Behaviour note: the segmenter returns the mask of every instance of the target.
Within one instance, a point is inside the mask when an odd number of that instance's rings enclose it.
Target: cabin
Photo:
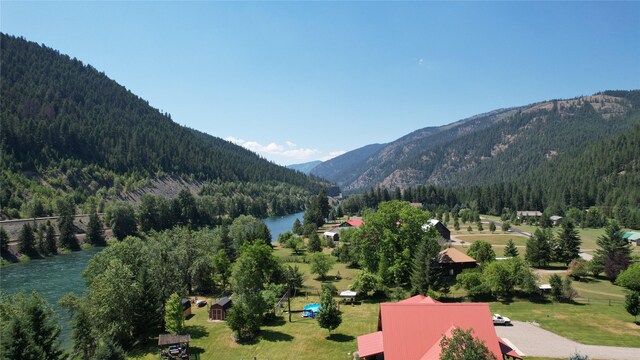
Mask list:
[[[228,310],[232,307],[232,300],[228,297],[223,297],[216,302],[211,305],[209,309],[209,320],[216,321],[225,321]]]
[[[542,212],[538,211],[517,211],[517,217],[521,219],[527,217],[542,217]]]
[[[440,221],[436,219],[431,219],[421,227],[425,231],[429,231],[434,226],[436,230],[442,239],[446,241],[450,241],[451,239],[450,234],[450,230]]]
[[[439,253],[438,260],[442,270],[443,276],[455,276],[459,274],[466,269],[471,269],[477,267],[478,265],[477,261],[469,256],[458,250],[454,248],[447,248]]]
[[[183,309],[184,317],[186,318],[190,316],[191,314],[191,301],[187,298],[183,298],[181,301]]]
[[[441,352],[440,343],[444,336],[450,337],[454,328],[472,329],[474,336],[483,341],[491,353],[498,359],[522,359],[522,354],[496,335],[488,303],[441,303],[429,297],[418,295],[396,303],[381,303],[380,307],[377,331],[357,337],[358,354],[361,359],[370,360],[438,360]]]

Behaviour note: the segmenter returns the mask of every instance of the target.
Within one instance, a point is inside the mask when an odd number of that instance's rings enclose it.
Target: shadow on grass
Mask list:
[[[345,342],[349,342],[354,340],[355,338],[354,336],[338,333],[333,333],[332,335],[331,333],[327,339],[333,341],[342,343]]]
[[[200,325],[190,325],[185,327],[184,333],[189,334],[190,334],[191,338],[196,339],[205,337],[209,335],[209,332],[204,326]]]
[[[288,334],[282,332],[271,330],[267,330],[263,329],[260,333],[260,338],[263,340],[271,342],[281,342],[285,341],[288,342],[293,341],[294,337]]]
[[[281,326],[285,324],[286,322],[285,318],[281,316],[277,316],[273,318],[266,321],[265,320],[265,325],[268,326]],[[284,315],[288,316],[287,314]],[[292,313],[293,315],[293,310]]]

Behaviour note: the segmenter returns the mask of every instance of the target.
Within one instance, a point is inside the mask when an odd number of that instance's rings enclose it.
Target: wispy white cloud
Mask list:
[[[424,59],[422,58],[421,57],[418,61],[418,65],[421,66],[424,64]]]
[[[248,141],[230,136],[225,138],[225,140],[229,141],[262,155],[269,155],[280,156],[297,160],[308,160],[318,156],[321,152],[316,149],[300,147],[291,141],[286,141],[284,145],[273,142],[266,145],[261,144],[256,141]]]
[[[327,155],[320,158],[321,161],[326,161],[346,153],[346,151],[342,150],[336,150],[338,151],[333,151],[328,153]]]

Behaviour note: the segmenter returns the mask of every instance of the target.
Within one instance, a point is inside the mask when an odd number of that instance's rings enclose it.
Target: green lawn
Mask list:
[[[516,246],[525,246],[528,238],[520,235],[514,234],[504,234],[495,232],[495,234],[488,233],[484,234],[466,234],[456,235],[457,238],[467,243],[471,243],[475,241],[484,241],[494,246],[505,246],[509,239],[513,240]]]

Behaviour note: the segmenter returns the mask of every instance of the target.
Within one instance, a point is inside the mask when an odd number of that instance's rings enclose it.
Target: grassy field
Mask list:
[[[513,240],[516,246],[525,246],[528,238],[520,235],[514,234],[504,234],[500,233],[492,234],[488,234],[456,235],[457,238],[468,243],[481,240],[489,243],[494,246],[505,246],[509,239]]]

